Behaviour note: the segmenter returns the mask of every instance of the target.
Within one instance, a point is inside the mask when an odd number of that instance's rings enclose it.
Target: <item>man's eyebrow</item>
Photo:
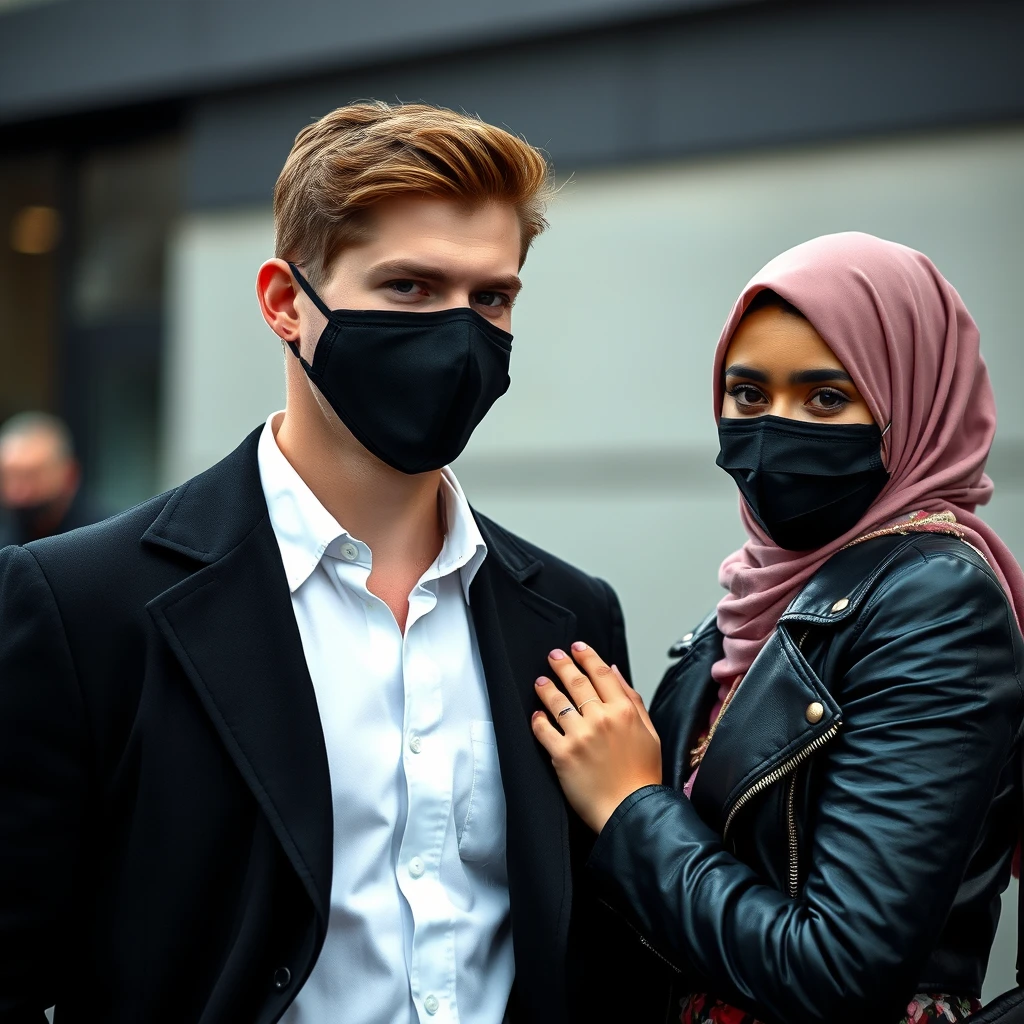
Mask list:
[[[789,382],[793,384],[807,384],[837,382],[855,383],[852,378],[845,370],[830,368],[800,370],[790,375]]]
[[[372,266],[369,272],[375,276],[384,276],[398,279],[403,278],[418,279],[445,284],[451,282],[451,275],[441,268],[412,260],[400,258],[381,262]],[[503,290],[517,293],[522,287],[522,282],[516,274],[510,274],[488,279],[476,290]]]
[[[763,383],[769,383],[770,377],[766,372],[750,367],[739,364],[733,364],[724,371],[724,377],[739,377]]]

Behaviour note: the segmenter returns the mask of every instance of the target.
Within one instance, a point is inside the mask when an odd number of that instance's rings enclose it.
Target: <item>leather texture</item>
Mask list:
[[[55,1003],[61,1024],[273,1024],[311,972],[324,940],[332,879],[333,830],[329,772],[318,711],[258,473],[256,431],[226,460],[184,485],[107,522],[0,554],[0,1024],[43,1024],[43,1009]],[[670,985],[667,973],[622,921],[599,902],[584,868],[594,836],[566,806],[549,759],[532,735],[529,715],[541,707],[531,683],[546,667],[546,651],[586,635],[626,662],[625,632],[612,589],[477,516],[489,553],[470,590],[470,603],[490,699],[508,815],[507,856],[516,975],[508,1016],[512,1024],[592,1021],[603,1008],[629,1020],[664,1020]]]
[[[599,838],[589,862],[607,895],[682,972],[681,988],[709,993],[772,1023],[899,1021],[915,991],[979,997],[1020,822],[1019,738],[1023,709],[1021,681],[1024,644],[1004,593],[980,554],[958,539],[943,535],[913,534],[870,540],[835,555],[800,592],[738,688],[708,747],[689,800],[680,791],[691,773],[689,752],[706,726],[717,689],[709,674],[723,648],[713,614],[676,647],[681,659],[668,670],[650,709],[663,743],[664,785],[640,789],[621,804]]]

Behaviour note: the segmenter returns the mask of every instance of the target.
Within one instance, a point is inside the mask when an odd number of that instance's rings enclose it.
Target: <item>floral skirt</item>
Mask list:
[[[916,1024],[927,1021],[959,1022],[967,1019],[981,1008],[981,1000],[937,994],[917,994],[908,1005],[906,1015],[897,1024]],[[759,1024],[753,1016],[723,1003],[709,999],[705,994],[690,995],[682,1004],[681,1024]]]

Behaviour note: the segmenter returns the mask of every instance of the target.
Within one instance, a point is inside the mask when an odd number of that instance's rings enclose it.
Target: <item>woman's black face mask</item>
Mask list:
[[[720,454],[715,462],[734,478],[755,520],[775,543],[788,550],[803,551],[822,547],[851,530],[862,518],[890,479],[881,458],[882,433],[876,424],[845,424],[808,422],[767,415],[742,418],[723,418],[719,420]]]

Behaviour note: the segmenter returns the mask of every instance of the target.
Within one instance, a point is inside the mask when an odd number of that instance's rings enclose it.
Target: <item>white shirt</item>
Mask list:
[[[505,852],[505,803],[485,682],[468,605],[469,586],[487,551],[458,481],[446,468],[441,483],[447,527],[442,551],[412,591],[404,638],[388,606],[367,590],[372,551],[328,514],[277,447],[274,430],[280,413],[268,418],[258,448],[259,471],[319,709],[329,763],[334,816],[333,877],[327,939],[311,975],[282,1019],[285,1024],[449,1024],[501,1024],[514,976]]]

